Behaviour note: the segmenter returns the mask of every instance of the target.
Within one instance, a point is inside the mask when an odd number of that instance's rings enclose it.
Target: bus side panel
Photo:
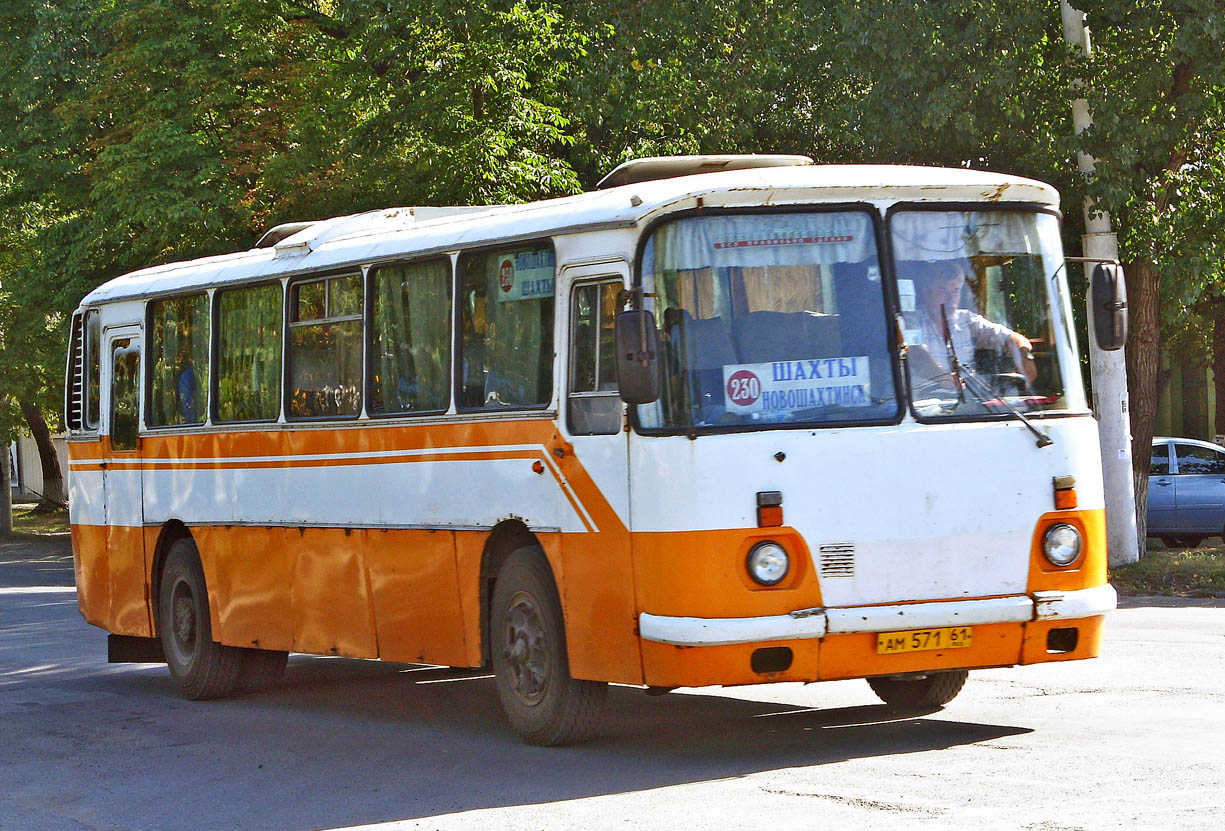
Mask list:
[[[152,635],[148,604],[144,547],[144,528],[140,526],[113,526],[108,526],[107,549],[110,610],[108,631],[118,634],[146,637]]]
[[[371,596],[380,658],[387,660],[460,666],[470,663],[457,571],[454,532],[435,530],[370,530],[364,532],[368,543],[367,556]]]
[[[571,674],[577,678],[631,684],[643,684],[643,676],[639,642],[636,633],[633,568],[627,532],[562,534],[560,550],[565,578],[562,591],[566,622],[568,654]]]
[[[281,650],[294,649],[290,595],[297,530],[281,528],[229,527],[196,527],[192,532],[203,558],[216,564],[214,581],[218,640],[229,645]]]
[[[107,527],[103,525],[72,524],[71,529],[78,606],[84,619],[91,624],[108,630],[110,622],[110,586],[106,544],[107,538]]]
[[[484,547],[489,534],[485,532],[455,532],[454,541],[465,654],[462,666],[479,666],[483,664],[482,651],[481,613],[482,593],[480,574]]]
[[[369,593],[367,589],[365,557],[362,542],[365,531],[329,528],[290,529],[289,546],[296,551],[292,584],[292,613],[295,651],[365,658],[377,657],[378,652]]]

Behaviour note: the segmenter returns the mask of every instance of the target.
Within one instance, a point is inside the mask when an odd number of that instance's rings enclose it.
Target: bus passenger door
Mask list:
[[[141,350],[139,331],[134,325],[108,330],[105,335],[109,374],[108,393],[106,402],[103,481],[109,604],[108,629],[114,633],[147,636],[152,634],[146,592],[143,521],[143,494],[139,431]]]
[[[640,684],[641,668],[635,629],[636,606],[629,529],[628,456],[625,411],[617,390],[613,337],[618,302],[628,279],[628,263],[620,261],[564,268],[561,285],[570,287],[564,316],[567,348],[562,405],[558,420],[564,443],[553,451],[564,479],[563,485],[575,515],[574,525],[561,533],[563,603],[566,608],[570,665],[574,677]]]

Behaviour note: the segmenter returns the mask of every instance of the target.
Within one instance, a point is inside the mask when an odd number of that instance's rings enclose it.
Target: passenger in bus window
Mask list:
[[[930,262],[914,262],[898,264],[912,383],[918,388],[927,385],[950,387],[956,384],[954,373],[950,371],[950,346],[958,364],[972,372],[982,373],[985,369],[976,365],[976,351],[984,350],[999,357],[1007,357],[1012,369],[1019,370],[1026,386],[1037,379],[1037,370],[1032,357],[1032,344],[1027,337],[1002,324],[993,322],[972,309],[965,308],[962,300],[967,281],[973,273],[970,263],[963,258]],[[907,304],[905,287],[908,277],[914,290],[914,303]]]

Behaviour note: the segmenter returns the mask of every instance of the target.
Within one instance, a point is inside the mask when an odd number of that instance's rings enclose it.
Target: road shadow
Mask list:
[[[29,556],[16,569],[1,569],[11,592],[0,597],[0,710],[6,740],[0,747],[12,820],[19,827],[167,827],[168,818],[190,818],[191,827],[299,830],[417,820],[470,810],[540,804],[641,791],[871,757],[928,752],[1032,732],[1024,727],[963,721],[937,711],[899,715],[880,705],[825,707],[827,685],[790,686],[786,705],[701,692],[650,697],[637,688],[612,687],[600,736],[586,745],[549,749],[526,746],[512,733],[500,709],[492,680],[485,672],[314,656],[292,656],[284,683],[265,692],[196,703],[180,699],[164,665],[107,665],[105,633],[82,622],[71,593],[71,564]],[[864,684],[863,701],[874,701]]]
[[[419,819],[468,810],[548,803],[737,777],[785,768],[831,764],[858,758],[928,752],[1032,732],[1024,727],[931,718],[936,711],[899,715],[880,704],[822,709],[697,693],[650,697],[637,688],[612,687],[601,733],[593,742],[550,750],[524,745],[508,727],[498,705],[492,679],[482,672],[294,655],[284,683],[271,691],[211,702],[187,702],[179,699],[164,667],[140,664],[120,673],[87,673],[74,679],[59,677],[52,682],[71,698],[57,712],[59,728],[87,741],[70,749],[78,763],[120,739],[146,761],[137,767],[103,768],[101,779],[118,779],[129,792],[152,788],[164,793],[157,806],[115,805],[126,825],[156,824],[158,815],[193,815],[199,827],[304,829],[340,827]],[[165,776],[197,783],[192,790],[166,787]],[[803,689],[814,704],[821,703],[820,684]],[[125,727],[119,732],[93,721],[100,716]],[[258,806],[258,822],[235,808]]]

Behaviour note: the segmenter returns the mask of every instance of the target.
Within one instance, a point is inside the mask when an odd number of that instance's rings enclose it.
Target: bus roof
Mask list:
[[[316,222],[268,247],[155,266],[122,275],[96,288],[81,301],[83,306],[324,270],[341,269],[365,264],[590,230],[631,227],[668,210],[689,207],[700,196],[705,207],[870,202],[880,204],[896,202],[1023,202],[1057,208],[1059,198],[1055,188],[1031,179],[976,170],[886,165],[810,165],[723,171],[634,183],[545,201],[480,208],[417,207],[385,209]]]

